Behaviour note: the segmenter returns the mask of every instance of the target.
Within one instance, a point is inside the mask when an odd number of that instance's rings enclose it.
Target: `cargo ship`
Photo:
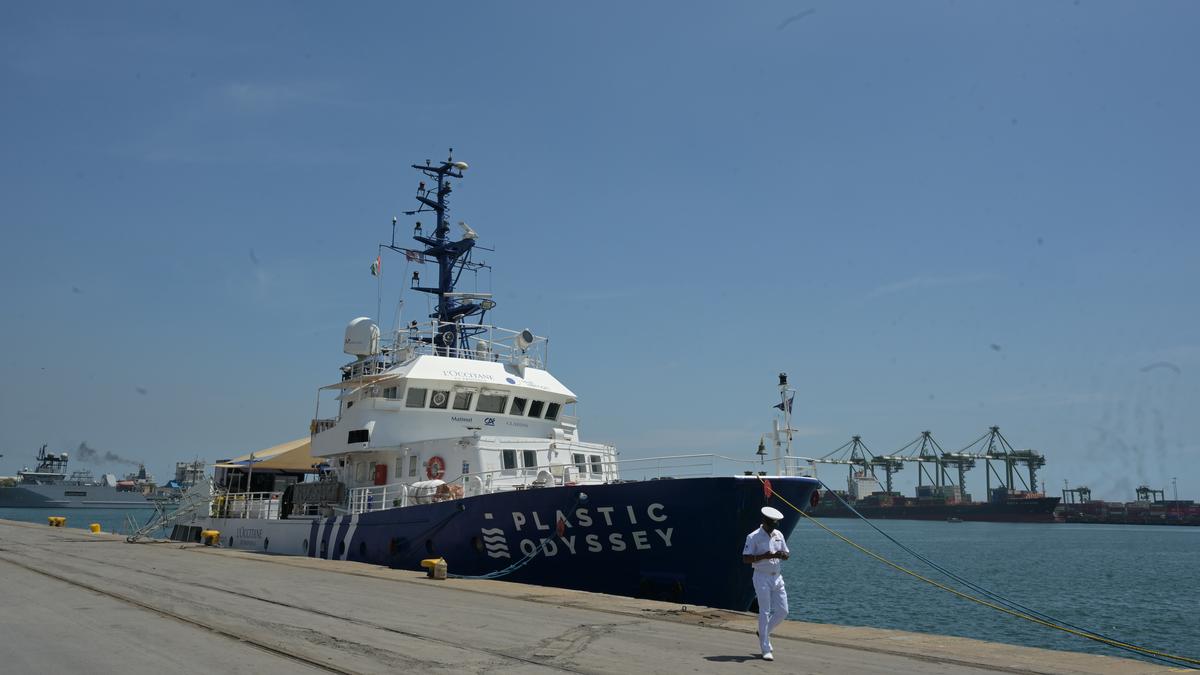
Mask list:
[[[1135,502],[1109,502],[1091,499],[1091,491],[1088,487],[1064,488],[1062,502],[1058,510],[1061,520],[1072,523],[1128,524],[1149,525],[1183,525],[1200,526],[1200,505],[1193,500],[1166,499],[1164,490],[1154,489],[1142,484],[1137,489]]]
[[[810,513],[819,517],[857,517],[856,513],[870,519],[905,519],[916,520],[1014,522],[1056,522],[1055,510],[1061,500],[1038,491],[1037,470],[1046,464],[1044,455],[1031,449],[1015,450],[996,426],[991,426],[986,433],[958,452],[945,452],[928,430],[894,453],[887,455],[873,455],[858,435],[825,456],[811,460],[815,464],[848,465],[847,491],[827,490]],[[976,466],[978,461],[983,462],[987,478],[986,501],[976,503],[964,489],[966,472]],[[914,497],[907,497],[893,489],[893,475],[909,463],[916,463],[918,482]],[[1019,474],[1021,465],[1027,469],[1028,480]],[[885,475],[882,482],[876,475],[877,469]]]
[[[904,519],[913,520],[1011,522],[1055,522],[1055,510],[1060,500],[1058,497],[1048,497],[1042,493],[1025,491],[1010,491],[1006,488],[994,488],[986,502],[975,502],[956,498],[952,495],[939,495],[933,490],[919,490],[917,497],[907,497],[895,492],[875,492],[856,499],[848,492],[825,492],[817,506],[809,514],[818,517],[857,517],[843,502],[850,504],[859,514],[869,519]],[[935,486],[922,486],[929,489]]]

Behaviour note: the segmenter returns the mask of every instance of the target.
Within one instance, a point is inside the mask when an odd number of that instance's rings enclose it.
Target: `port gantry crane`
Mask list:
[[[850,479],[853,480],[855,467],[861,467],[864,477],[868,475],[878,483],[873,469],[877,466],[883,466],[887,469],[887,464],[879,462],[882,458],[875,457],[861,440],[861,436],[853,435],[850,441],[821,457],[813,460],[814,463],[849,465]],[[887,479],[887,491],[891,492],[891,470],[888,470]]]
[[[1016,451],[1001,433],[998,426],[992,426],[985,434],[953,455],[984,460],[987,468],[986,475],[986,487],[989,500],[993,490],[991,480],[994,474],[998,482],[1010,492],[1015,491],[1015,484],[1018,479],[1026,491],[1037,492],[1037,471],[1045,465],[1045,456],[1031,449]],[[1027,483],[1017,469],[1017,465],[1025,465],[1029,478]],[[1002,462],[1005,469],[1003,476],[992,466],[992,461]]]

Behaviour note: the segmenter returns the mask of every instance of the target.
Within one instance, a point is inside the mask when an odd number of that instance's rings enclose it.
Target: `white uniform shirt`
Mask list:
[[[744,546],[743,555],[760,555],[779,552],[790,553],[783,535],[777,528],[768,534],[761,526],[748,535]],[[782,561],[777,558],[769,558],[752,563],[753,568],[756,572],[779,573]]]

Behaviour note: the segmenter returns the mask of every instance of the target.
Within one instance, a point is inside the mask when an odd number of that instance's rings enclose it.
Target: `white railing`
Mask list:
[[[452,482],[436,485],[407,484],[403,483],[355,488],[351,490],[348,504],[350,513],[355,514],[498,492],[569,485],[592,485],[618,482],[731,475],[776,475],[774,460],[753,461],[712,454],[692,454],[591,462],[591,455],[586,455],[583,463],[566,463],[485,471],[461,475]],[[782,457],[782,476],[811,476],[807,458]],[[559,449],[570,448],[559,443]]]
[[[409,493],[412,488],[408,484],[396,483],[387,485],[355,488],[349,492],[349,509],[352,514],[362,513],[402,507],[409,505]]]
[[[523,332],[484,324],[471,324],[430,321],[399,330],[389,339],[382,340],[380,354],[369,357],[345,367],[342,374],[344,380],[382,373],[419,353],[475,360],[515,363],[544,369],[548,358],[548,337],[534,336],[531,342],[522,347],[519,338]],[[454,338],[449,346],[442,343],[447,334]],[[467,343],[465,347],[462,335],[467,335]]]
[[[219,518],[242,518],[275,519],[280,518],[281,492],[252,492],[248,493],[227,493],[215,495],[212,501],[212,517]]]

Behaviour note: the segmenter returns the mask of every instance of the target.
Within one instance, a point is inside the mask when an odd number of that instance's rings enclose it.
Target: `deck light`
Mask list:
[[[491,310],[496,307],[496,303],[494,300],[486,299],[480,302],[480,307],[485,311]]]
[[[420,236],[422,233],[422,225],[420,221],[416,221],[414,229],[414,236]]]
[[[463,221],[459,221],[459,226],[463,229],[464,235],[464,239],[477,239],[477,233],[469,226]]]
[[[469,166],[466,162],[460,161],[454,161],[451,165],[455,168],[461,171],[468,170]]]

